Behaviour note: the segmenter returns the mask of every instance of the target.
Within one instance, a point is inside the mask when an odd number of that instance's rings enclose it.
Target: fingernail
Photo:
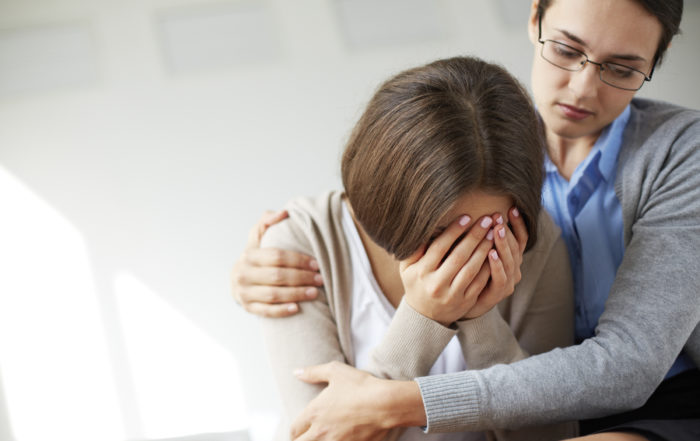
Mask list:
[[[498,254],[496,251],[497,250],[491,250],[489,254],[493,260],[497,260],[499,259]]]
[[[519,217],[519,212],[517,208],[513,208],[512,213],[514,217]]]
[[[293,371],[293,375],[297,377],[301,377],[304,373],[304,369],[298,368],[300,369],[296,369]]]
[[[287,310],[290,312],[297,312],[298,308],[299,307],[295,304],[291,304],[287,306]]]
[[[486,236],[487,240],[492,240],[493,238],[493,230],[489,230],[489,231]]]
[[[313,270],[317,270],[319,269],[319,265],[317,261],[315,260],[311,260],[309,263],[309,267]]]
[[[505,229],[506,228],[501,228],[498,232],[499,236],[502,238],[504,238],[506,234]]]
[[[492,219],[489,217],[485,217],[480,224],[482,228],[488,228],[492,223]]]
[[[323,278],[320,274],[316,274],[314,277],[314,281],[319,284],[323,284]]]
[[[465,226],[469,223],[471,219],[468,215],[464,215],[459,219],[459,223],[461,226]]]
[[[496,223],[500,225],[501,224],[503,224],[503,217],[499,215],[500,216],[496,219]]]
[[[312,299],[316,298],[318,291],[316,288],[308,288],[305,292],[306,297],[310,299]]]

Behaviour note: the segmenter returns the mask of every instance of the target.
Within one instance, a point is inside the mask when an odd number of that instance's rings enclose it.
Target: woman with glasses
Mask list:
[[[295,440],[368,439],[380,428],[411,425],[425,426],[428,432],[482,430],[578,419],[589,440],[700,440],[700,326],[700,258],[700,113],[665,103],[635,97],[635,91],[651,79],[680,24],[683,6],[682,0],[534,0],[528,25],[529,37],[533,44],[532,93],[545,130],[547,150],[543,205],[561,228],[567,245],[575,282],[576,345],[505,365],[403,381],[381,380],[342,365],[325,365],[305,370],[301,377],[308,381],[329,383],[325,392],[312,402],[292,428]],[[279,316],[294,312],[276,305],[264,306],[260,294],[270,282],[263,269],[272,265],[271,254],[252,248],[235,267],[234,295],[250,310]],[[304,294],[314,282],[313,259],[285,252],[278,261],[290,277],[276,284],[288,286],[275,292],[286,306],[301,299],[294,285],[302,285]]]

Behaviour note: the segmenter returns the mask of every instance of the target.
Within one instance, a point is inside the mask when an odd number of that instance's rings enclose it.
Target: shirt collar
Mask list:
[[[609,126],[605,128],[596,142],[591,153],[595,154],[596,151],[600,151],[601,155],[598,164],[598,169],[605,180],[609,182],[615,175],[617,160],[622,144],[624,131],[628,123],[631,111],[629,104],[624,110]]]

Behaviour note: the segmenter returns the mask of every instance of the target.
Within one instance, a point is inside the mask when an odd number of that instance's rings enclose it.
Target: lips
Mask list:
[[[564,116],[569,119],[576,120],[582,120],[594,113],[585,109],[584,109],[569,105],[561,103],[557,103],[557,105],[561,111]]]

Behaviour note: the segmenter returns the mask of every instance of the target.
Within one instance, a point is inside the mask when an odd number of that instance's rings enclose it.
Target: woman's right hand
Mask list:
[[[524,222],[513,208],[509,213],[509,219],[513,227],[512,233],[500,214],[480,218],[472,225],[469,216],[461,216],[428,245],[421,248],[413,255],[400,263],[400,273],[404,285],[406,302],[419,313],[446,326],[460,319],[469,319],[481,316],[514,291],[514,287],[521,279],[520,266],[528,237]]]
[[[233,267],[231,280],[233,297],[247,312],[266,317],[283,317],[295,314],[300,310],[297,302],[315,299],[318,294],[318,287],[323,284],[317,261],[313,257],[292,251],[260,248],[260,241],[267,228],[285,219],[288,215],[287,211],[265,212],[258,222],[250,231],[246,248]]]

